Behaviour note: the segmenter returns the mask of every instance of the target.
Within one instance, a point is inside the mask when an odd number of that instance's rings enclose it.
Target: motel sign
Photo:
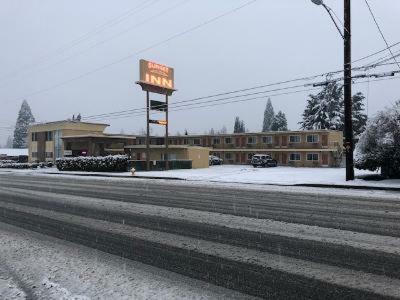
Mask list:
[[[141,59],[140,62],[140,82],[147,85],[169,90],[174,90],[174,69],[170,67],[153,62]]]

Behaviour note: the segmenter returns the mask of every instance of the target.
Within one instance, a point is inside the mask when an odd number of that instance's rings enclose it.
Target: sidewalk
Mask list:
[[[216,166],[205,169],[177,170],[163,171],[137,172],[133,177],[130,172],[116,173],[92,172],[61,172],[54,168],[49,169],[27,170],[8,170],[12,172],[58,176],[74,176],[134,179],[153,179],[172,180],[191,181],[217,183],[238,184],[266,186],[270,185],[277,186],[295,186],[325,188],[356,189],[371,190],[400,191],[400,180],[398,179],[375,181],[377,180],[363,180],[362,177],[377,176],[377,172],[364,171],[356,170],[356,180],[352,181],[346,182],[344,178],[345,170],[339,168],[335,169],[331,168],[293,168],[289,167],[267,168],[259,168],[255,169],[249,166],[238,166],[226,165],[224,166]]]

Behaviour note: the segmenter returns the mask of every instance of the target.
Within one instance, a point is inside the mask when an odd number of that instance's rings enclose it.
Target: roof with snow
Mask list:
[[[21,149],[5,148],[1,149],[0,147],[0,156],[7,156],[11,157],[20,156],[28,156],[28,149],[26,148]]]

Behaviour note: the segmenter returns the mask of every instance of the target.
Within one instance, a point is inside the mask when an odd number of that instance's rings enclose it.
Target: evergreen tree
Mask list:
[[[27,146],[27,132],[29,125],[35,122],[35,119],[32,113],[29,105],[26,100],[24,100],[19,111],[14,133],[13,148],[26,148]]]
[[[240,131],[238,132],[242,133],[246,132],[245,124],[243,120],[241,120],[240,123]]]
[[[221,134],[226,134],[227,133],[227,129],[225,125],[224,124],[220,131]]]
[[[274,120],[275,115],[271,100],[269,99],[268,99],[264,112],[263,128],[262,130],[263,132],[270,131],[271,129],[272,124]]]
[[[240,129],[240,120],[238,116],[235,117],[234,126],[234,131],[232,132],[237,133],[238,133]]]
[[[313,129],[322,129],[341,130],[343,127],[343,93],[342,88],[335,82],[329,82],[322,90],[322,91],[315,95],[310,94],[305,111],[303,113],[303,119],[300,123],[302,129],[310,130]]]
[[[356,93],[358,94],[353,95],[352,100],[352,118],[354,137],[358,138],[361,133],[365,130],[367,122],[367,116],[364,111],[365,111],[365,107],[363,102],[365,98],[363,94],[360,92]],[[343,115],[343,121],[342,121],[344,124],[344,117]]]
[[[13,146],[13,141],[11,136],[8,136],[7,141],[5,147],[6,148],[12,148]]]
[[[235,117],[234,128],[234,133],[241,133],[245,132],[245,126],[244,121],[240,120],[238,116]]]
[[[271,130],[274,131],[287,131],[287,120],[285,114],[281,111],[279,111],[277,115],[274,118],[273,122],[271,126]]]

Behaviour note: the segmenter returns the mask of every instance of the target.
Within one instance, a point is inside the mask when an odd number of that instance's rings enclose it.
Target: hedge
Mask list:
[[[35,163],[21,163],[14,162],[10,163],[0,163],[0,169],[35,169],[40,166],[39,164]]]
[[[60,158],[56,160],[56,167],[61,171],[76,171],[99,172],[124,172],[128,170],[128,157],[124,155],[117,155],[113,156],[109,156],[101,157],[76,157]]]

